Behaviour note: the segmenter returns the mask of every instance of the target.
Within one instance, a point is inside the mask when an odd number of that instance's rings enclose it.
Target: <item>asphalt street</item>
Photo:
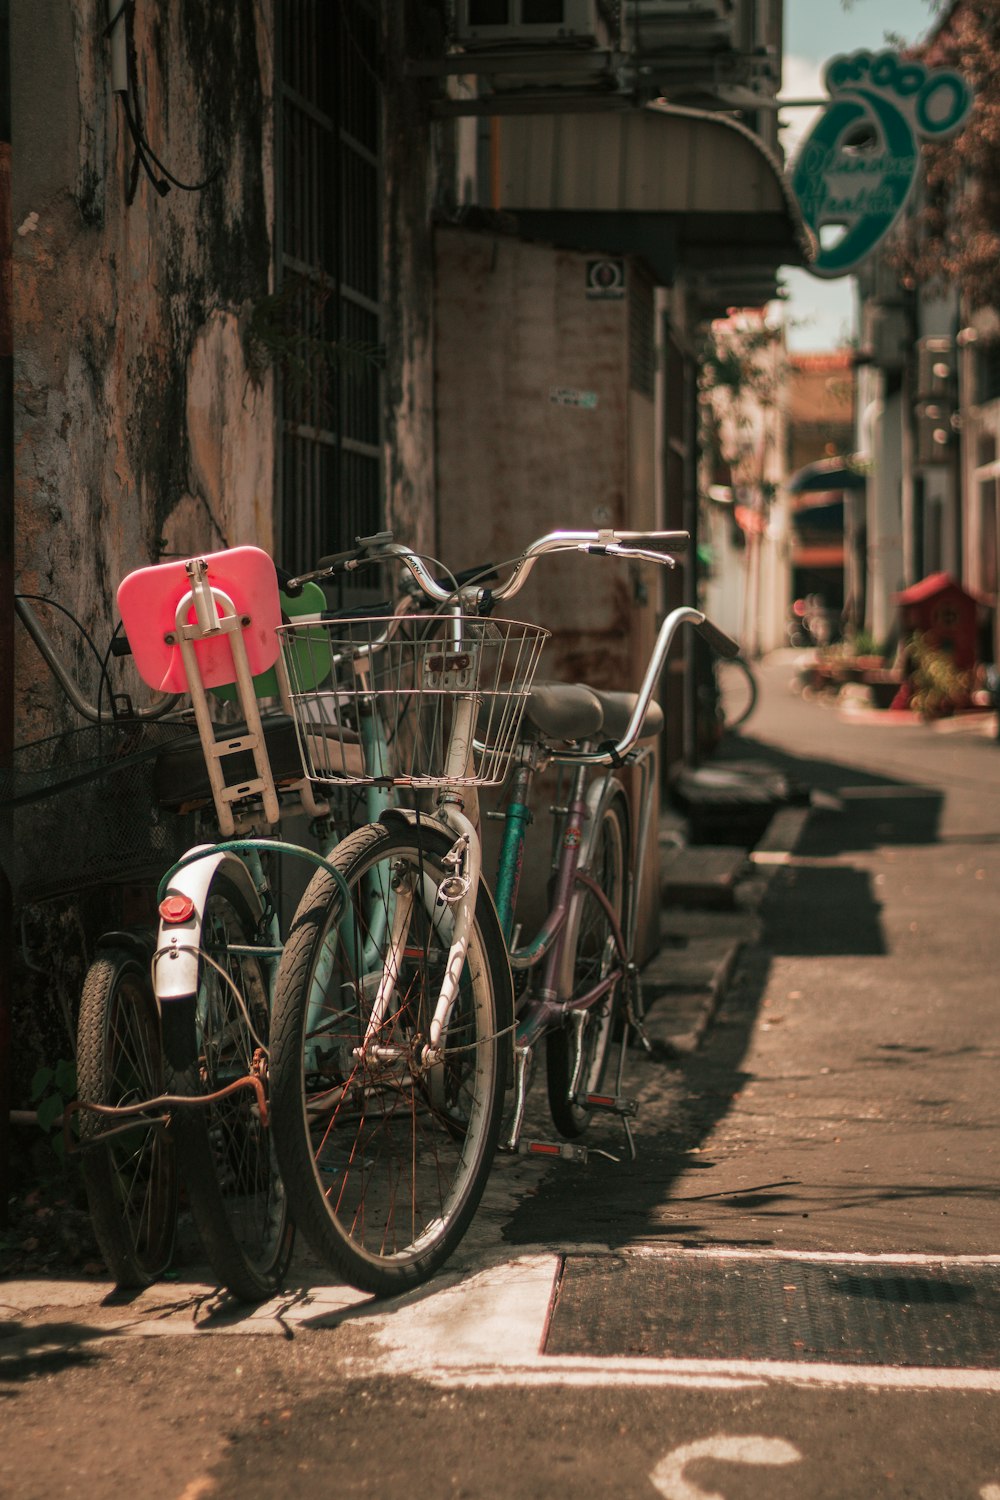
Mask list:
[[[0,1494],[15,1500],[110,1496],[127,1488],[155,1500],[319,1492],[379,1497],[616,1495],[737,1500],[890,1496],[1000,1500],[1000,1101],[996,1084],[1000,1037],[1000,753],[993,716],[931,725],[851,713],[792,694],[789,657],[765,663],[758,711],[718,764],[782,772],[797,793],[740,871],[729,905],[663,910],[663,948],[650,970],[652,1055],[635,1054],[631,1072],[641,1105],[636,1162],[593,1155],[588,1165],[500,1159],[473,1229],[445,1274],[413,1296],[382,1304],[335,1285],[303,1254],[284,1296],[253,1312],[231,1305],[192,1261],[173,1280],[126,1299],[93,1277],[20,1278],[0,1285],[0,1426],[4,1455]],[[592,1143],[621,1158],[620,1132],[603,1121]]]

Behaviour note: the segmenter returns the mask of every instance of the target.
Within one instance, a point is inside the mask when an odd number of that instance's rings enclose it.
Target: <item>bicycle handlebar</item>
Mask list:
[[[15,595],[15,611],[72,707],[85,719],[93,724],[110,723],[118,717],[113,706],[106,710],[90,702],[85,696],[62,662],[47,632],[25,598]],[[140,720],[154,721],[163,717],[175,707],[179,700],[177,695],[164,696],[162,701],[143,708],[131,708],[128,717]],[[112,644],[112,654],[128,654],[127,650],[115,650]]]
[[[717,654],[727,659],[733,659],[741,653],[739,644],[704,616],[702,622],[695,627],[706,642]]]
[[[555,530],[535,540],[523,552],[505,581],[492,589],[462,584],[450,588],[432,575],[423,558],[385,532],[369,538],[358,538],[356,548],[321,561],[320,570],[300,580],[354,569],[372,560],[394,558],[405,564],[426,596],[440,603],[459,604],[469,597],[479,605],[488,600],[489,607],[513,597],[525,584],[537,560],[544,555],[568,551],[649,562],[668,567],[676,566],[674,553],[685,550],[691,538],[683,531],[639,532],[604,529],[596,531]],[[621,742],[594,752],[561,752],[558,759],[591,764],[618,764],[628,755],[640,738],[642,725],[674,636],[682,625],[691,624],[715,652],[729,659],[739,654],[739,645],[694,607],[684,606],[672,610],[662,623],[636,699],[636,705]]]
[[[395,558],[405,565],[428,598],[439,603],[459,603],[465,598],[473,598],[477,605],[488,599],[491,605],[511,598],[521,590],[539,557],[552,553],[574,551],[587,554],[653,562],[659,566],[673,567],[677,564],[673,554],[687,547],[689,536],[684,531],[638,532],[604,529],[595,531],[560,530],[551,532],[531,543],[520,556],[506,580],[497,586],[474,588],[465,581],[470,574],[459,575],[456,587],[434,577],[423,558],[402,544],[395,542],[390,531],[359,539],[354,548],[321,559],[316,570],[289,581],[286,587],[300,587],[302,583],[356,569],[370,562]],[[471,575],[481,581],[484,570]]]
[[[689,606],[681,606],[670,612],[662,623],[641,685],[637,694],[635,707],[622,739],[616,744],[591,752],[559,751],[559,761],[588,764],[613,765],[621,764],[640,738],[642,725],[675,634],[682,625],[691,624],[715,651],[728,658],[739,654],[738,644],[712,623],[701,611]]]

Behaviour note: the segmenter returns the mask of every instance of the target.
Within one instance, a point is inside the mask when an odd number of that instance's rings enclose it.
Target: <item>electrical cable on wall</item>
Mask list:
[[[135,149],[126,184],[126,204],[131,206],[137,189],[140,166],[160,197],[166,196],[172,186],[186,192],[203,191],[218,177],[222,169],[221,163],[201,182],[191,184],[183,182],[171,173],[154,151],[146,135],[138,87],[138,76],[134,39],[134,17],[136,0],[108,0],[108,23],[103,34],[111,40],[111,87],[121,101],[126,124]]]

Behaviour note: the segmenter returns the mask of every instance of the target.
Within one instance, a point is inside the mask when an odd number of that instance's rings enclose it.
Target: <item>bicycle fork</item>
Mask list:
[[[425,889],[422,873],[414,867],[400,869],[393,879],[391,920],[382,969],[359,1053],[387,1060],[398,1055],[399,1049],[383,1045],[381,1041],[400,979],[416,901],[429,907],[435,927],[441,922],[446,911],[451,911],[449,951],[421,1059],[424,1066],[431,1066],[442,1061],[442,1048],[459,991],[473,925],[481,872],[481,853],[478,835],[474,825],[455,804],[444,804],[439,817],[456,839],[450,851],[442,858],[447,872],[436,888]]]

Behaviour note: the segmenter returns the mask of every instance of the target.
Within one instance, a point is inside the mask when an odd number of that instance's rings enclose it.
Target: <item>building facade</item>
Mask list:
[[[59,652],[96,699],[122,574],[159,559],[253,542],[294,571],[383,526],[455,567],[505,557],[553,525],[697,528],[697,362],[701,326],[731,305],[761,305],[773,292],[778,265],[803,262],[809,247],[774,153],[781,52],[780,0],[643,0],[627,5],[585,0],[238,0],[95,7],[80,0],[11,0],[15,593],[36,599]],[[574,585],[557,573],[527,605],[561,633],[556,669],[622,686],[635,679],[664,605],[695,597],[693,565],[661,587],[646,568]],[[5,598],[0,639],[16,661],[12,737],[19,745],[76,721]],[[684,755],[685,673],[682,656],[669,670],[665,765]],[[114,690],[143,693],[126,675]],[[80,627],[98,646],[91,660]]]

